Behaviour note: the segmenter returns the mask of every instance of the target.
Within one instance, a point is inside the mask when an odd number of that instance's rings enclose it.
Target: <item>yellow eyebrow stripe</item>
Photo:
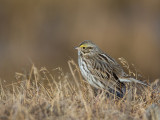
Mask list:
[[[84,44],[79,47],[83,48],[81,47],[88,47],[86,46],[88,45]]]

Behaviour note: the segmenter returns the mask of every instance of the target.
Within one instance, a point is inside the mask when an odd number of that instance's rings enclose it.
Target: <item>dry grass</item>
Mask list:
[[[128,120],[132,119],[139,120],[139,119],[146,120],[156,120],[160,119],[160,110],[159,106],[160,102],[160,92],[159,79],[152,83],[150,87],[140,87],[136,85],[128,85],[128,91],[123,99],[119,99],[114,96],[111,98],[107,98],[103,91],[100,93],[98,93],[98,97],[95,97],[94,93],[91,87],[87,83],[83,82],[76,64],[72,60],[68,62],[71,73],[66,74],[59,68],[55,69],[58,73],[58,75],[54,73],[49,72],[46,68],[37,69],[34,64],[28,74],[16,73],[16,79],[21,82],[17,82],[9,85],[0,84],[0,120],[24,120],[22,119],[30,120],[51,120],[55,119],[62,120],[72,120],[79,119],[90,120],[107,119],[112,120],[116,119],[123,120]]]

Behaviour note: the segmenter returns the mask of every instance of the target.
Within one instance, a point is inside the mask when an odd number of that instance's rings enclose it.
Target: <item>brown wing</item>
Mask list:
[[[127,74],[125,73],[120,65],[121,64],[119,64],[112,58],[108,55],[104,53],[102,53],[98,55],[100,56],[102,61],[109,64],[112,69],[113,72],[119,77],[127,76]]]
[[[123,94],[122,89],[122,87],[126,86],[125,85],[119,81],[119,80],[116,74],[117,70],[113,65],[115,63],[112,63],[111,59],[108,58],[104,56],[103,57],[99,56],[99,57],[92,58],[91,63],[93,65],[90,65],[95,67],[92,68],[88,67],[94,76],[95,79],[100,81],[105,87],[106,85],[106,90],[108,87],[112,89],[113,90],[115,90],[116,87],[116,91],[117,91],[121,94]]]

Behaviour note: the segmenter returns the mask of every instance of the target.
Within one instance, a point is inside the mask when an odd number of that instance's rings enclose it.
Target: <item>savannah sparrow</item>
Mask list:
[[[103,89],[108,91],[111,93],[115,94],[119,97],[123,97],[125,93],[126,89],[124,82],[135,82],[139,83],[144,84],[144,83],[140,81],[133,78],[127,78],[128,76],[123,70],[121,66],[112,58],[101,50],[99,47],[89,40],[86,40],[83,42],[77,47],[76,48],[78,51],[78,62],[81,73],[84,78],[88,83],[94,87],[99,89]]]

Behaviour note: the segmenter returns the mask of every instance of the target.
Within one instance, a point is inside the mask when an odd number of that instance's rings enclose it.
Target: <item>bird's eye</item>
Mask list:
[[[82,48],[85,49],[85,47]]]

